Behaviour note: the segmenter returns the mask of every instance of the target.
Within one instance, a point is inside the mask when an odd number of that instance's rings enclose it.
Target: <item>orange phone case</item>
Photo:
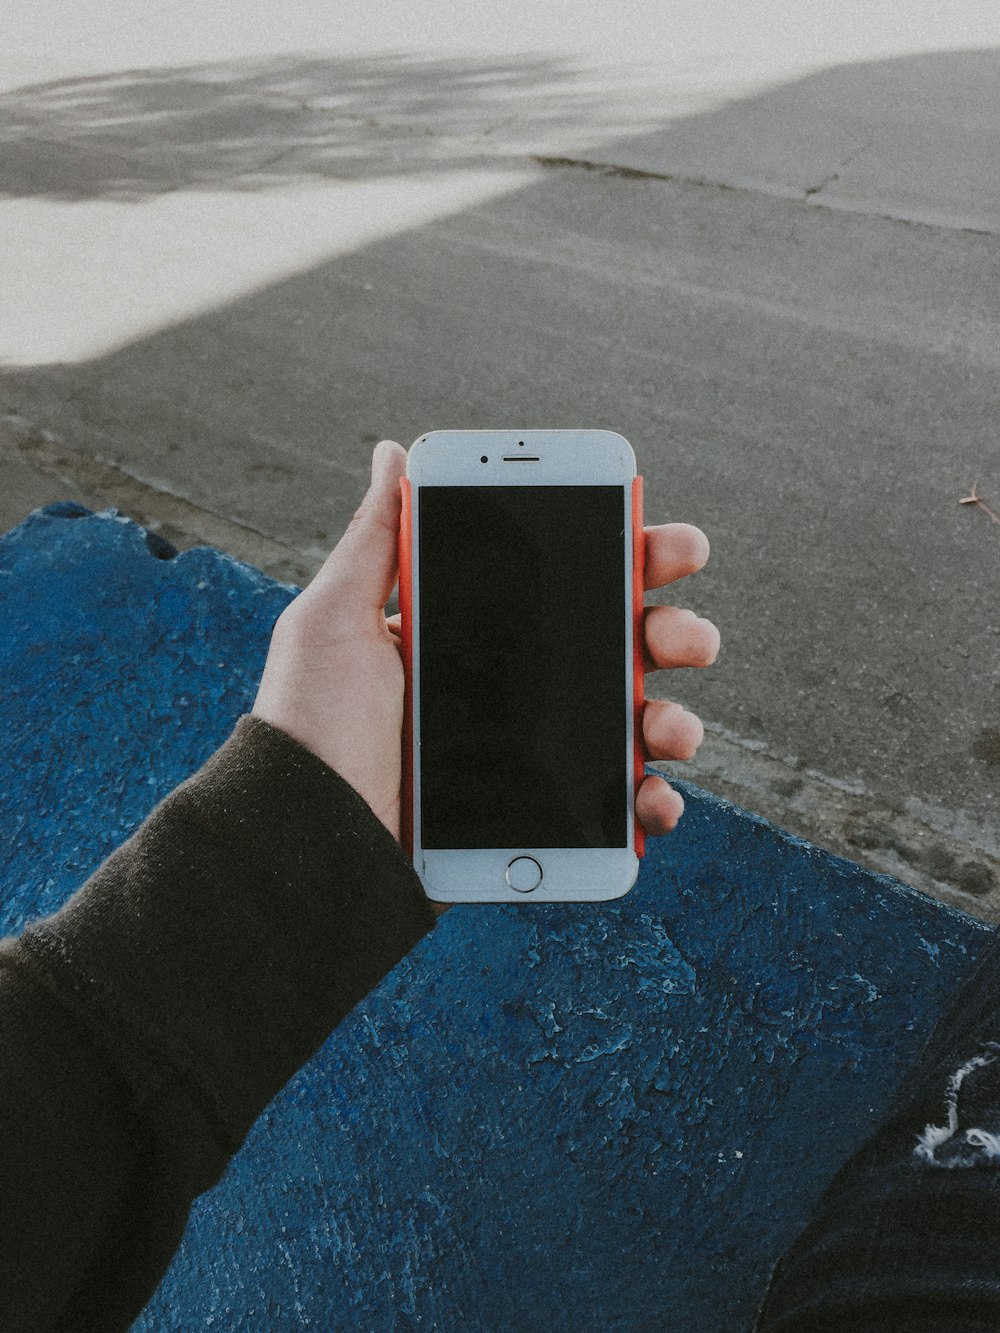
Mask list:
[[[401,619],[401,644],[405,676],[402,763],[401,841],[404,851],[413,858],[413,706],[412,683],[413,659],[412,632],[412,485],[404,475],[400,481],[402,501],[399,535],[399,603]],[[643,477],[637,474],[632,485],[633,575],[632,599],[633,621],[634,761],[635,793],[643,780],[646,757],[643,738],[644,672],[643,625],[645,545],[643,523]],[[634,850],[641,859],[645,854],[645,831],[639,821],[634,819]]]
[[[401,645],[404,668],[404,707],[402,753],[402,798],[400,827],[402,848],[409,857],[413,858],[413,692],[412,688],[413,668],[412,623],[412,486],[405,474],[400,480],[402,499],[398,545],[399,568],[398,598],[401,618]]]
[[[643,623],[645,544],[643,521],[643,477],[639,474],[633,479],[632,492],[633,571],[632,603],[633,615],[633,724],[634,746],[634,787],[636,795],[644,778],[646,756],[643,731],[644,683],[644,636]],[[645,856],[645,830],[638,819],[634,817],[634,849],[639,859]]]

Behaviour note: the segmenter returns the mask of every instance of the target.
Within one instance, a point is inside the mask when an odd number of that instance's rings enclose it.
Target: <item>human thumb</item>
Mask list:
[[[347,598],[355,610],[383,609],[391,593],[398,574],[398,535],[401,505],[400,479],[405,473],[407,454],[399,443],[383,439],[373,451],[369,488],[343,536],[315,578],[316,591]]]

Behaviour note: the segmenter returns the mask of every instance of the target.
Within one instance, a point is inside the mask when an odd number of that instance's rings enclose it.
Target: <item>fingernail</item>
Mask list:
[[[375,450],[373,457],[373,471],[375,466],[383,468],[386,467],[394,451],[395,442],[389,439],[386,439],[379,442]]]

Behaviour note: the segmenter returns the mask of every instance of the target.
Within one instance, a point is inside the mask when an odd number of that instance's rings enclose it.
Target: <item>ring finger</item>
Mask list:
[[[689,610],[675,607],[654,605],[643,609],[644,671],[682,667],[704,667],[713,663],[719,651],[720,641],[719,631],[713,623]]]
[[[671,701],[647,699],[643,711],[643,736],[647,756],[653,760],[668,760],[687,761],[694,757],[704,738],[704,728],[699,718],[679,704]]]

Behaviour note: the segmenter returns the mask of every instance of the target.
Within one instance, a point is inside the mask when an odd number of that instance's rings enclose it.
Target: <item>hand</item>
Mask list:
[[[373,453],[371,486],[341,539],[311,583],[283,612],[276,623],[252,714],[287,733],[333,768],[361,795],[398,842],[400,834],[404,676],[400,644],[400,616],[385,617],[384,608],[398,577],[398,535],[401,501],[399,482],[405,472],[406,451],[396,442],[382,440]],[[719,634],[713,625],[690,612],[668,607],[650,607],[643,617],[647,669],[709,665],[718,652]],[[708,557],[708,541],[700,530],[683,523],[646,528],[646,588],[661,587],[701,568]],[[701,722],[677,704],[649,699],[644,707],[644,740],[651,759],[690,759],[704,737]],[[651,836],[674,828],[683,809],[683,799],[659,776],[647,776],[636,795],[636,815]],[[448,905],[431,904],[439,915]]]
[[[397,616],[388,622],[383,610],[397,580],[399,518],[401,507],[400,482],[406,466],[406,452],[399,444],[383,440],[373,452],[371,486],[342,537],[308,587],[286,607],[276,622],[252,713],[290,735],[343,777],[364,799],[397,841],[400,837],[400,818],[404,676]]]

